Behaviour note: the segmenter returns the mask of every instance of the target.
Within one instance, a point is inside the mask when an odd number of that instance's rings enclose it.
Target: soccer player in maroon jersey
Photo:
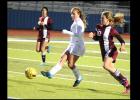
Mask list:
[[[102,58],[103,62],[103,68],[109,72],[114,78],[120,82],[120,84],[121,84],[127,89],[122,93],[129,93],[130,91],[130,85],[126,77],[123,76],[121,72],[117,69],[115,68],[114,64],[116,60],[118,53],[116,46],[114,44],[113,37],[116,37],[119,41],[121,44],[120,51],[125,51],[125,42],[114,27],[112,26],[117,22],[121,21],[123,20],[119,20],[118,21],[119,17],[113,17],[112,12],[108,11],[104,11],[103,13],[102,11],[101,18],[101,24],[97,24],[96,28],[96,32],[91,32],[89,33],[89,37],[95,40],[98,40],[99,42],[100,47],[101,51]]]
[[[41,10],[41,14],[42,13],[41,17],[39,17],[38,26],[36,27],[34,27],[34,31],[35,29],[38,30],[38,34],[36,46],[36,50],[37,52],[41,52],[42,62],[40,65],[42,66],[46,65],[45,60],[46,62],[46,50],[49,54],[50,50],[50,47],[48,46],[50,41],[50,30],[52,29],[52,25],[53,21],[52,20],[48,15],[48,8],[47,7],[43,7]]]

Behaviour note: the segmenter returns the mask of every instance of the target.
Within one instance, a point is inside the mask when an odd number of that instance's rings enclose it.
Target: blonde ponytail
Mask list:
[[[114,17],[114,24],[120,24],[124,23],[125,19],[124,18],[124,14],[122,13],[116,13]]]

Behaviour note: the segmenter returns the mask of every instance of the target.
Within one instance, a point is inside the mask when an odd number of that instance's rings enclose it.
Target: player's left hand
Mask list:
[[[120,48],[120,52],[125,51],[125,44],[122,44]]]

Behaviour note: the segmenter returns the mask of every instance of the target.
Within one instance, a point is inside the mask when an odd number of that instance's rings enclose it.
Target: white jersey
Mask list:
[[[71,24],[71,28],[70,31],[75,34],[73,35],[71,35],[70,39],[70,43],[73,44],[82,44],[83,46],[84,42],[83,36],[84,32],[84,25],[83,21],[79,18],[75,20],[74,21],[72,25]]]
[[[72,54],[79,56],[83,56],[85,52],[84,39],[83,37],[84,33],[84,29],[85,31],[84,26],[84,25],[83,21],[79,18],[75,20],[71,26],[71,27],[70,31],[74,34],[72,35],[71,35],[70,39],[70,43],[66,50],[67,51],[68,51]]]

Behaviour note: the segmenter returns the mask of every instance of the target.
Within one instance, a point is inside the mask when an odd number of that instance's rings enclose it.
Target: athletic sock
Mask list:
[[[75,66],[72,70],[74,74],[74,75],[76,78],[76,80],[81,80],[82,78],[82,77],[79,71]]]
[[[41,56],[42,56],[42,62],[45,63],[46,57],[46,52],[43,52]]]
[[[49,71],[51,75],[55,75],[56,73],[62,69],[62,68],[63,67],[58,64],[57,64]]]
[[[113,73],[110,72],[111,75],[118,81],[120,81],[118,82],[124,86],[124,87],[128,87],[129,83],[128,85],[128,81],[127,78],[122,75],[119,70],[115,69],[117,70]],[[126,82],[127,82],[127,83],[126,84]]]

